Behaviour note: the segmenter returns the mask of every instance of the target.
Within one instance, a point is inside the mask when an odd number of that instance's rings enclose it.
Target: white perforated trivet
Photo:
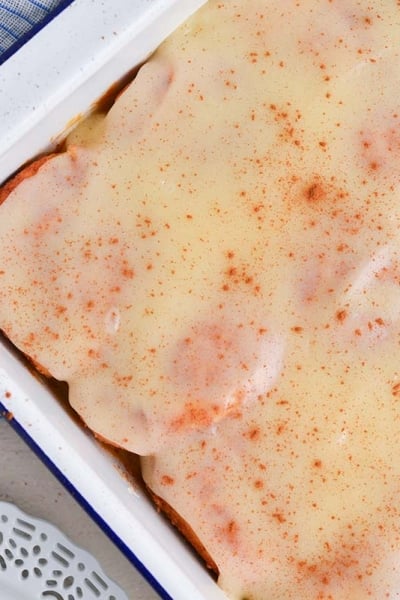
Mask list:
[[[97,561],[87,552],[77,547],[54,526],[46,522],[27,515],[11,503],[0,502],[0,600],[128,600],[126,594],[104,574]]]

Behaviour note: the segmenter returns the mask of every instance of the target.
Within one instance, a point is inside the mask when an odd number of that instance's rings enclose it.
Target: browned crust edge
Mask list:
[[[207,568],[211,570],[217,578],[220,570],[214,560],[192,528],[175,509],[153,491],[145,481],[144,483],[147,491],[157,508],[159,512],[165,515],[172,524],[183,536],[194,549],[204,562]]]
[[[38,158],[32,162],[28,164],[23,168],[19,171],[5,183],[0,187],[0,205],[4,202],[9,195],[22,181],[35,175],[46,162],[57,155],[59,153],[50,153]]]

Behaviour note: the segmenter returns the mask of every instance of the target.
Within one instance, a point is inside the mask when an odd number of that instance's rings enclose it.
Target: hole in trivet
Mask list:
[[[83,563],[79,562],[77,565],[78,570],[80,571],[84,571],[85,569],[85,565]]]
[[[14,550],[17,546],[17,544],[14,539],[10,538],[9,540],[9,544]]]
[[[83,598],[83,593],[82,588],[78,586],[76,589],[76,593],[78,598]]]
[[[24,581],[25,580],[29,577],[29,571],[27,569],[23,569],[21,573],[21,577]]]
[[[63,588],[66,589],[70,588],[73,585],[74,581],[74,577],[70,575],[65,578],[63,582]]]
[[[0,546],[2,544],[3,540],[3,535],[1,531],[0,532]]]
[[[7,566],[5,561],[2,555],[0,553],[0,569],[4,571],[5,570],[7,569]]]
[[[60,570],[54,570],[52,571],[52,575],[54,575],[56,577],[60,577],[62,575],[62,571]]]
[[[45,533],[41,533],[40,536],[40,538],[44,541],[48,540],[47,539],[47,535]]]
[[[42,594],[42,597],[52,597],[56,599],[57,600],[64,600],[62,596],[58,592],[45,590]]]
[[[18,528],[14,527],[13,529],[13,533],[22,538],[29,541],[32,539],[32,535],[30,533]]]
[[[20,549],[20,553],[24,558],[28,557],[29,553],[25,547],[21,547]]]
[[[49,579],[51,580],[46,580],[46,585],[51,588],[57,586],[57,581],[55,580],[53,580]]]
[[[105,590],[109,589],[107,584],[96,571],[92,571],[92,576],[101,586]]]
[[[63,557],[58,553],[54,551],[52,551],[51,554],[52,557],[64,567],[69,567],[70,563]]]
[[[70,558],[75,558],[75,554],[68,548],[62,544],[61,543],[57,543],[57,548],[67,555]]]
[[[84,581],[87,587],[98,597],[100,596],[100,592],[98,588],[87,578],[85,578]]]
[[[19,558],[16,558],[14,562],[15,566],[20,567],[24,565],[24,560]]]
[[[35,566],[33,570],[34,576],[35,574],[38,578],[42,576],[42,572],[40,568],[36,567]]]
[[[17,518],[16,521],[18,524],[19,525],[26,529],[30,530],[31,531],[35,531],[36,529],[35,525],[33,523]]]
[[[38,563],[42,566],[46,566],[48,562],[47,559],[43,558],[39,558]]]
[[[9,522],[8,521],[8,517],[5,515],[1,515],[1,521],[5,523]]]
[[[6,548],[4,552],[7,558],[11,560],[12,559],[14,558],[14,554],[12,552],[9,548]]]
[[[35,545],[32,549],[33,554],[36,555],[40,553],[41,551],[41,547],[39,545]]]

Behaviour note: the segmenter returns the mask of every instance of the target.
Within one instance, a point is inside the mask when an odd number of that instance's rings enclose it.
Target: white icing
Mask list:
[[[221,585],[233,599],[270,600],[359,600],[398,597],[400,531],[398,509],[400,472],[399,261],[400,114],[398,110],[400,13],[394,2],[293,0],[212,2],[171,37],[140,71],[134,83],[120,96],[106,118],[96,117],[69,138],[67,152],[46,163],[35,177],[25,180],[0,207],[0,324],[15,343],[58,378],[69,380],[71,402],[97,434],[142,455],[145,481],[190,524],[218,565]]]

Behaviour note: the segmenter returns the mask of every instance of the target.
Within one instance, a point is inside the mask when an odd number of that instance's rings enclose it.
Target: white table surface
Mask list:
[[[159,597],[130,563],[92,520],[25,443],[19,437],[4,419],[0,417],[0,499],[15,503],[19,508],[35,517],[43,518],[55,525],[76,544],[90,552],[99,562],[106,574],[117,582],[126,592],[130,600],[159,600]]]

